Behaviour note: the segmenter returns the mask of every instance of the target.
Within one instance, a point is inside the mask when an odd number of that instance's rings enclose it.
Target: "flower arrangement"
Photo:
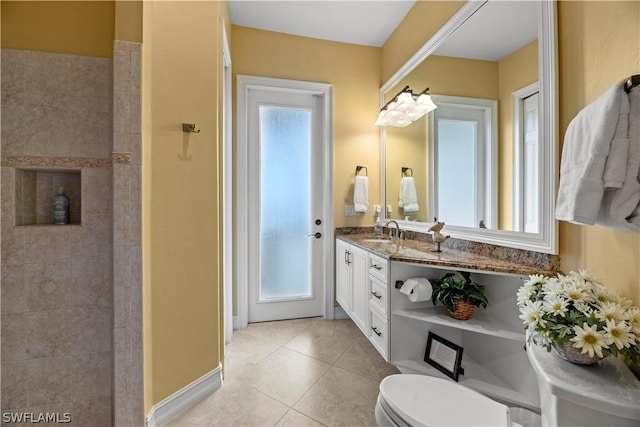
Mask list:
[[[638,366],[640,362],[640,309],[632,304],[630,300],[613,294],[590,277],[586,271],[581,270],[577,273],[573,271],[567,275],[557,275],[557,277],[545,277],[541,275],[531,275],[517,293],[517,303],[530,340],[549,350],[570,344],[582,354],[602,358],[609,356],[620,356],[628,366]]]

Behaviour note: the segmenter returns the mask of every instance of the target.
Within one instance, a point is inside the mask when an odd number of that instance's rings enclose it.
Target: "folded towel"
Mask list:
[[[367,212],[368,206],[368,176],[356,176],[354,184],[354,208],[356,212]]]
[[[621,188],[610,189],[605,192],[597,221],[598,224],[621,230],[640,232],[640,184],[639,180],[640,170],[640,86],[631,90],[628,95],[629,103],[628,152],[626,163],[618,167],[625,174]]]
[[[625,114],[621,107],[624,103],[624,98],[628,98],[621,82],[609,89],[592,103],[588,105],[570,122],[565,136],[561,162],[559,187],[555,214],[557,219],[584,224],[594,224],[598,217],[605,187],[604,176],[606,162],[621,114]],[[610,172],[614,169],[619,160],[612,160],[609,168]],[[616,185],[613,179],[608,185]]]
[[[401,180],[398,207],[403,208],[404,214],[409,214],[414,213],[419,211],[418,199],[417,194],[415,183],[413,177],[403,177]]]

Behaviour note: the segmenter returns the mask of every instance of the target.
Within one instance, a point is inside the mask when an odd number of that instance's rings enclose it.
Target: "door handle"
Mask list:
[[[383,296],[374,291],[371,292],[371,293],[375,298],[379,299],[383,298],[381,297]]]
[[[317,232],[313,234],[308,234],[308,237],[311,237],[312,236],[316,238],[317,239],[318,239],[323,235],[319,232]]]
[[[378,332],[377,328],[375,327],[370,328],[372,329],[375,334],[379,337],[382,335],[382,332]]]

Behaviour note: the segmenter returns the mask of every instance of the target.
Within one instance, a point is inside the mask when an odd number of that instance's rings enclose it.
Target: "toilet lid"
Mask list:
[[[409,425],[418,426],[509,426],[508,407],[497,402],[473,390],[451,381],[423,375],[403,374],[387,376],[380,384],[380,395],[391,409]]]

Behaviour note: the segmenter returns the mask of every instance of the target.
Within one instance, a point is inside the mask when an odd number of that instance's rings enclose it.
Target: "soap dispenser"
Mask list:
[[[380,216],[377,216],[374,228],[374,234],[377,235],[382,235],[383,230],[382,221],[381,222]]]
[[[70,224],[70,205],[68,196],[64,192],[64,188],[59,186],[58,193],[54,196],[53,205],[53,216],[54,224]]]

